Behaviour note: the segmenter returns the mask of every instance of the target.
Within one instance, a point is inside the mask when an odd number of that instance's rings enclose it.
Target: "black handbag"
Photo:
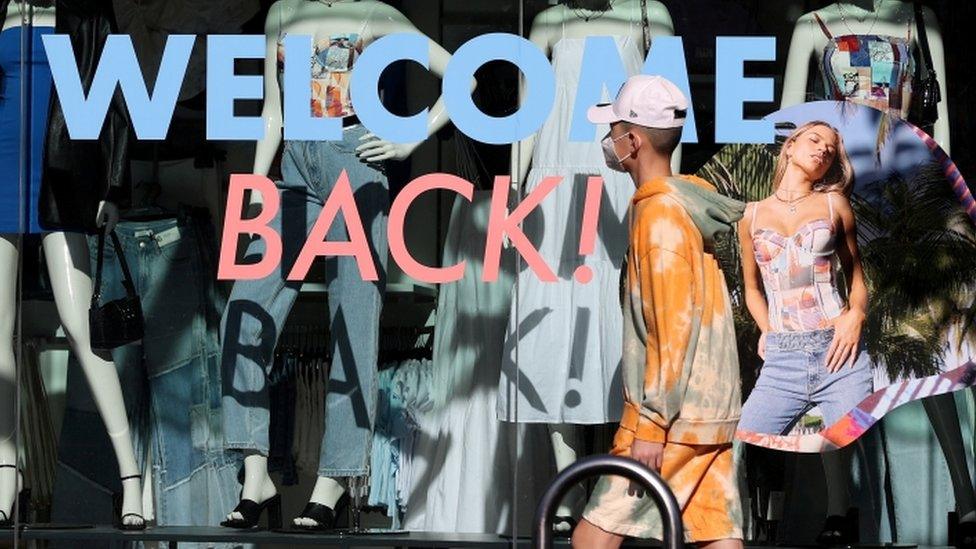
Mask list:
[[[105,237],[105,233],[103,229],[98,235],[98,249],[94,287],[89,314],[90,337],[91,347],[96,350],[110,350],[141,339],[144,333],[144,323],[140,299],[135,289],[121,245],[115,232],[110,233],[112,243],[121,266],[123,277],[122,283],[126,291],[126,297],[100,304]]]
[[[924,129],[932,126],[938,119],[938,105],[942,98],[936,72],[932,61],[921,4],[918,1],[914,2],[915,20],[918,31],[918,43],[921,49],[925,77],[920,79],[920,85],[913,95],[913,101],[911,106],[910,121]]]

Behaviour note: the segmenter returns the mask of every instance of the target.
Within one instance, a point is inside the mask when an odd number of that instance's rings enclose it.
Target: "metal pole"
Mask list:
[[[534,519],[535,533],[533,537],[533,548],[538,549],[551,549],[553,539],[552,524],[554,511],[568,490],[585,478],[600,475],[611,475],[622,476],[641,484],[655,501],[663,520],[663,549],[682,549],[684,534],[680,507],[670,489],[661,477],[642,464],[632,459],[607,455],[597,455],[582,459],[563,470],[546,490],[539,502]]]

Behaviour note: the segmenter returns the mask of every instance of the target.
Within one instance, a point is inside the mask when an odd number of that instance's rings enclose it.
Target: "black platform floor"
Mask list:
[[[19,533],[20,540],[47,540],[101,542],[108,548],[129,541],[158,542],[162,548],[175,549],[182,543],[198,542],[225,543],[249,543],[261,547],[311,547],[350,548],[367,547],[396,549],[457,548],[532,548],[531,539],[525,538],[513,539],[497,535],[486,534],[437,533],[423,532],[376,533],[366,534],[304,533],[285,531],[239,531],[216,527],[158,527],[136,532],[122,532],[106,525],[87,528],[46,528],[40,527],[22,528]],[[654,547],[660,545],[653,542],[628,542],[624,547]],[[13,532],[0,530],[0,545],[12,538]],[[555,547],[570,547],[567,539],[556,539]],[[770,546],[748,544],[750,548],[774,547],[784,549],[791,546],[784,545]],[[862,545],[857,548],[881,548],[885,545]],[[886,547],[915,547],[908,545],[890,545]]]

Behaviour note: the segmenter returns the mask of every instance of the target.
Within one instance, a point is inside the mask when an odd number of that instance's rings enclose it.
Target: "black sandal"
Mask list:
[[[261,503],[248,499],[241,499],[233,511],[241,514],[242,518],[238,519],[233,518],[222,521],[220,525],[224,527],[239,529],[257,529],[261,516],[266,509],[268,512],[268,529],[280,529],[282,525],[281,500],[280,493],[275,495]]]
[[[348,494],[343,494],[338,501],[334,509],[326,505],[310,501],[296,518],[304,518],[311,519],[317,523],[313,525],[308,525],[293,523],[293,527],[299,530],[315,532],[330,531],[335,529],[335,521],[339,514],[348,503]]]
[[[0,529],[11,529],[14,525],[14,517],[19,515],[20,523],[28,523],[30,520],[30,507],[31,493],[30,489],[24,488],[20,489],[17,496],[11,507],[10,515],[0,510],[0,516],[4,517],[0,521]],[[2,464],[0,468],[12,468],[16,470],[16,474],[21,474],[19,469],[16,465]]]
[[[113,506],[114,510],[113,517],[114,522],[113,526],[117,529],[125,531],[140,531],[146,529],[146,523],[145,519],[141,514],[135,513],[130,513],[122,514],[123,502],[123,496],[120,492],[113,495]],[[143,475],[130,475],[121,478],[122,482],[133,479],[141,479]],[[125,519],[129,517],[135,517],[139,519],[140,523],[130,524],[125,523]]]
[[[844,547],[849,546],[858,542],[858,512],[856,508],[850,508],[846,515],[831,515],[826,518],[822,531],[817,537],[816,541],[818,545],[829,547]]]

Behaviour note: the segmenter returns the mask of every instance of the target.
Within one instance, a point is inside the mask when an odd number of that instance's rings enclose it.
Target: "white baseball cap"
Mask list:
[[[675,84],[661,76],[641,74],[629,77],[619,91],[613,103],[593,105],[588,109],[587,116],[589,121],[596,124],[607,124],[623,121],[646,127],[665,129],[683,127],[687,113],[688,105],[686,97]]]

